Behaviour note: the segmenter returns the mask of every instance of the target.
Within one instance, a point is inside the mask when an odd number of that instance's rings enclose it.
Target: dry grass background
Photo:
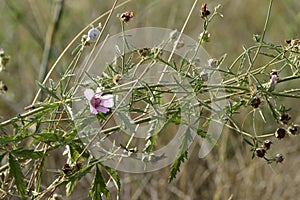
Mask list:
[[[128,174],[120,172],[122,184],[121,199],[213,199],[217,200],[234,199],[300,199],[300,172],[298,172],[300,164],[300,146],[299,137],[292,137],[279,141],[274,140],[274,149],[269,154],[281,152],[287,157],[283,163],[269,165],[259,158],[251,159],[251,154],[249,146],[242,142],[241,138],[232,131],[225,129],[217,147],[204,159],[198,159],[198,153],[199,147],[196,143],[189,155],[189,160],[182,166],[180,174],[171,184],[167,184],[169,167],[156,172],[144,174]],[[0,37],[0,47],[13,57],[6,73],[1,73],[0,77],[9,87],[8,94],[0,96],[0,115],[8,118],[22,112],[24,107],[30,104],[38,88],[36,82],[38,78],[45,36],[53,11],[55,1],[29,0],[18,1],[2,0],[0,4],[0,22],[1,26]],[[221,2],[223,6],[222,11],[224,18],[219,18],[212,23],[209,28],[212,35],[211,41],[204,46],[211,56],[217,58],[225,53],[229,54],[225,63],[230,63],[242,50],[242,45],[249,46],[252,42],[252,33],[261,33],[267,11],[268,1],[254,0],[249,1],[237,0],[211,0],[206,2],[212,8]],[[134,20],[127,25],[127,29],[137,27],[149,26],[176,29],[180,29],[184,22],[193,1],[157,0],[132,0],[129,4],[117,10],[114,15],[123,11],[131,10],[135,12]],[[111,7],[113,1],[103,0],[94,0],[82,1],[66,0],[63,13],[54,42],[49,67],[76,34],[94,19]],[[282,44],[284,39],[300,37],[300,3],[296,0],[286,0],[284,1],[274,1],[269,28],[266,34],[266,40],[278,44]],[[196,39],[202,30],[202,21],[198,14],[202,1],[199,1],[197,12],[194,13],[184,33]],[[90,182],[89,177],[85,177],[78,185],[73,195],[67,199],[86,199]],[[59,169],[66,160],[57,152],[52,152],[52,160],[47,165],[49,169]],[[64,58],[56,70],[52,78],[56,80],[72,58],[70,52]],[[300,112],[297,108],[299,100],[288,101],[284,100],[288,107],[293,107],[293,118],[297,118]],[[107,30],[111,34],[120,32],[120,25],[114,17]],[[265,125],[261,122],[261,130],[272,129],[273,123]],[[244,119],[249,110],[245,109],[239,118]],[[49,177],[48,182],[54,175],[49,172],[44,175]],[[63,187],[59,192],[63,192]],[[300,123],[299,117],[297,123]]]

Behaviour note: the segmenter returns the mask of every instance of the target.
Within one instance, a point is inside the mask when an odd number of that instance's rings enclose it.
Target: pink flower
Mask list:
[[[270,82],[271,87],[274,88],[275,88],[275,87],[277,83],[278,75],[277,74],[273,74],[271,77]]]
[[[90,109],[91,113],[96,114],[99,112],[106,113],[110,111],[109,107],[110,108],[112,108],[114,106],[113,95],[109,94],[105,95],[102,95],[102,91],[101,93],[98,88],[95,94],[92,89],[86,89],[84,92],[85,97],[89,100]]]

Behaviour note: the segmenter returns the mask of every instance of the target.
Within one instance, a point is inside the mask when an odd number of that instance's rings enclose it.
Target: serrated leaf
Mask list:
[[[68,162],[71,163],[75,162],[80,154],[80,151],[79,153],[78,149],[75,148],[75,145],[67,145],[66,147],[66,151],[65,149],[64,154],[67,154],[68,158]]]
[[[25,199],[25,187],[24,176],[21,169],[20,165],[16,158],[15,158],[13,154],[9,153],[8,159],[9,165],[9,172],[10,176],[14,177],[15,181],[15,184],[18,190],[19,194],[21,197],[21,198]]]
[[[38,83],[38,84],[43,92],[44,92],[50,96],[58,100],[60,100],[56,94],[55,95],[55,91],[52,90],[47,87],[39,82]]]
[[[33,150],[23,149],[16,149],[18,150],[14,150],[10,152],[16,157],[20,159],[36,159],[41,158],[47,155],[42,152],[37,152]]]
[[[77,184],[78,180],[79,180],[89,172],[90,172],[91,168],[95,165],[94,164],[90,164],[90,165],[85,166],[78,171],[74,173],[69,176],[66,177],[66,181],[68,182],[66,186],[66,192],[67,196],[70,196],[73,191],[74,191],[75,187]]]
[[[39,133],[35,135],[32,136],[37,140],[45,143],[56,142],[61,142],[65,139],[62,136],[62,135],[52,132],[41,132],[43,133]]]
[[[74,190],[76,185],[77,185],[77,180],[73,180],[69,182],[68,182],[66,186],[66,195],[69,196],[71,195]]]
[[[74,122],[74,117],[72,109],[69,105],[66,104],[64,105],[66,109],[68,114],[72,121],[73,120]]]
[[[188,155],[188,151],[187,150],[183,153],[178,154],[175,160],[171,166],[171,169],[168,179],[169,184],[174,178],[176,178],[177,173],[180,172],[180,167],[183,162],[187,159]]]
[[[109,167],[102,164],[101,164],[105,169],[108,173],[112,179],[114,183],[116,188],[117,188],[117,189],[119,193],[120,189],[121,185],[120,180],[116,171],[113,169]]]
[[[9,143],[17,143],[31,136],[29,135],[19,135],[15,136],[6,136],[0,137],[0,143],[1,145]],[[16,133],[17,135],[17,131],[16,129]]]
[[[110,194],[108,189],[107,188],[105,181],[100,170],[99,169],[98,165],[96,165],[96,173],[93,181],[92,186],[89,192],[89,195],[93,197],[93,200],[102,200],[101,194],[105,195],[105,197],[110,198]]]
[[[176,178],[177,173],[180,172],[180,167],[183,162],[188,158],[188,147],[190,142],[192,142],[193,138],[191,134],[191,129],[189,128],[187,128],[185,132],[182,136],[182,142],[180,146],[179,152],[177,155],[175,160],[171,166],[171,169],[170,174],[168,180],[168,182],[170,182],[175,178]]]

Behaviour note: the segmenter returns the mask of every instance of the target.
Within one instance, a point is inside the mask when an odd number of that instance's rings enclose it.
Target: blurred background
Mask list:
[[[252,159],[251,149],[242,141],[241,137],[229,130],[225,129],[218,144],[208,156],[203,159],[198,158],[199,145],[194,144],[189,155],[189,160],[185,162],[175,180],[171,184],[167,183],[169,168],[146,174],[128,174],[120,172],[122,185],[121,194],[121,199],[231,199],[297,199],[299,195],[300,173],[298,172],[300,161],[298,154],[300,150],[299,137],[289,137],[279,142],[273,141],[275,148],[271,150],[269,154],[283,153],[286,160],[282,163],[267,164],[264,160],[256,158]],[[58,0],[1,0],[0,5],[0,46],[12,57],[6,72],[0,72],[0,78],[8,87],[8,92],[0,97],[0,111],[1,121],[23,112],[25,107],[31,103],[38,89],[37,82],[40,78],[40,72],[47,32],[51,27]],[[199,15],[202,3],[207,3],[210,10],[219,4],[223,4],[220,12],[224,15],[223,19],[217,16],[207,28],[211,34],[211,41],[203,46],[212,57],[217,58],[226,53],[227,57],[224,66],[230,64],[243,50],[243,46],[248,47],[253,44],[252,34],[261,34],[267,12],[269,1],[254,0],[250,1],[236,0],[211,0],[207,2],[198,1],[196,9],[193,13],[184,33],[196,40],[202,31],[203,22]],[[116,15],[125,11],[134,11],[135,15],[132,21],[126,25],[126,29],[149,26],[167,28],[180,30],[194,1],[190,0],[183,1],[167,0],[133,0],[115,11],[106,31],[112,35],[121,32],[121,27]],[[65,0],[62,6],[62,12],[53,36],[51,53],[47,65],[49,69],[64,49],[79,32],[96,18],[111,8],[113,0],[91,0],[83,1]],[[284,1],[274,1],[270,21],[265,40],[278,45],[283,44],[285,39],[300,38],[300,3],[296,0],[286,0]],[[86,176],[77,186],[72,196],[64,199],[87,199],[92,176]],[[59,63],[51,78],[56,81],[67,67],[72,58],[70,50]],[[53,152],[52,159],[46,166],[50,169],[60,169],[65,161],[61,154]],[[288,107],[294,108],[291,113],[294,120],[300,124],[299,112],[297,108],[299,100],[283,99]],[[51,183],[52,177],[49,172],[49,179],[44,181],[47,184]],[[238,116],[244,119],[249,111],[245,108],[244,115]],[[274,126],[270,124],[262,125],[261,129]],[[60,188],[57,193],[64,195],[64,188]],[[79,38],[74,47],[81,42]],[[114,187],[110,190],[114,194]],[[103,17],[102,24],[106,21]]]

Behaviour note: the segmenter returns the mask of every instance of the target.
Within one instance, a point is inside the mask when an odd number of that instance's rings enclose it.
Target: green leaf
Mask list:
[[[174,178],[176,178],[177,173],[180,172],[180,167],[183,162],[188,158],[188,150],[185,151],[185,152],[178,155],[177,156],[175,160],[171,166],[171,169],[170,174],[168,178],[168,182],[170,183]]]
[[[1,154],[0,157],[0,162],[1,164],[2,160],[6,154],[8,152],[5,152]]]
[[[58,96],[56,95],[55,91],[50,88],[47,87],[39,82],[38,83],[38,84],[43,92],[44,92],[50,96],[58,100],[60,100]]]
[[[77,180],[73,180],[69,182],[68,182],[66,186],[66,192],[67,196],[70,196],[74,190],[76,185],[77,185]]]
[[[108,189],[107,188],[105,181],[100,170],[99,169],[98,165],[96,165],[96,173],[93,181],[92,186],[89,192],[89,195],[93,197],[94,200],[102,200],[101,194],[105,195],[108,198],[110,198],[110,194]]]
[[[14,150],[10,152],[16,157],[20,159],[36,159],[41,158],[47,155],[42,152],[37,152],[33,150],[23,149],[16,149],[18,150]]]
[[[10,171],[9,172],[10,176],[14,177],[16,186],[18,190],[19,194],[23,200],[24,198],[25,200],[25,187],[24,176],[21,169],[20,165],[16,158],[15,158],[13,154],[9,153],[9,155],[8,159]]]
[[[120,180],[116,171],[113,169],[109,167],[102,164],[101,164],[105,169],[108,173],[112,179],[114,183],[116,188],[117,188],[117,189],[119,193],[120,189],[121,185]]]
[[[201,129],[197,129],[197,135],[201,136],[202,138],[206,138],[207,134],[207,132]]]
[[[72,174],[66,177],[66,181],[68,182],[66,186],[66,192],[67,196],[70,196],[73,191],[74,191],[75,187],[77,184],[78,180],[79,180],[83,177],[89,172],[90,172],[91,168],[95,165],[94,164],[90,164],[90,165],[85,166],[80,169],[79,171],[75,172]]]
[[[180,146],[179,152],[177,155],[175,160],[171,166],[171,170],[170,173],[168,180],[169,184],[174,178],[176,178],[177,173],[180,172],[180,167],[183,162],[188,158],[188,149],[189,143],[191,143],[193,139],[193,138],[191,134],[191,129],[188,127],[185,132],[182,136],[182,142]]]

